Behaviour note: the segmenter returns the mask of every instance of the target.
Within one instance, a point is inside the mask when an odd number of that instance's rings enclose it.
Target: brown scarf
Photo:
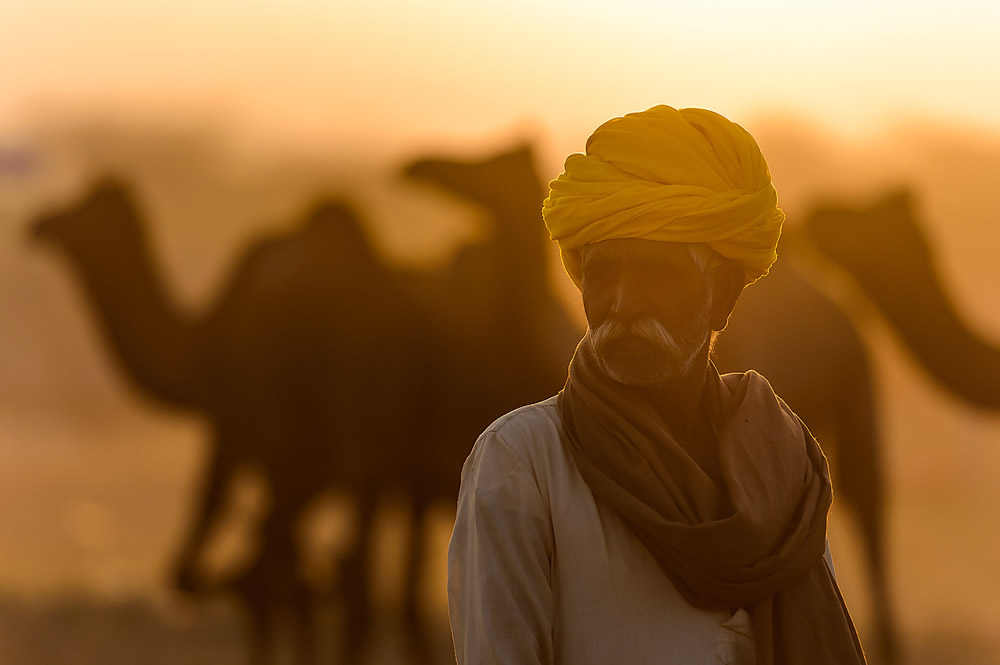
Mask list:
[[[583,338],[570,365],[569,377],[558,401],[570,451],[580,472],[596,497],[620,513],[690,605],[707,610],[748,609],[754,621],[758,665],[855,665],[866,661],[851,618],[824,558],[827,521],[832,495],[828,466],[820,448],[799,418],[775,395],[766,380],[757,373],[719,375],[713,364],[709,367],[703,399],[715,429],[724,488],[720,489],[676,440],[643,391],[614,382],[597,367],[589,335]]]

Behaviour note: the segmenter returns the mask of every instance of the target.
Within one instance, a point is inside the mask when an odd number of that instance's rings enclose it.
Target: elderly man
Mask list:
[[[542,216],[581,295],[589,327],[572,360],[565,388],[555,397],[502,416],[477,441],[463,469],[457,517],[449,551],[449,608],[458,664],[687,665],[801,665],[865,663],[863,652],[834,577],[825,538],[832,491],[826,460],[806,427],[756,372],[720,376],[709,356],[715,336],[723,329],[743,287],[766,274],[773,260],[783,218],[765,161],[753,138],[741,127],[710,111],[659,106],[606,122],[588,139],[585,154],[571,154],[543,206]]]

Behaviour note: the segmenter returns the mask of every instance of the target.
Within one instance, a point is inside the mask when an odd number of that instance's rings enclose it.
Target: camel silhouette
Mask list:
[[[406,461],[383,463],[379,451],[396,450],[422,415],[420,395],[420,313],[377,258],[353,210],[337,201],[318,204],[294,232],[259,239],[246,250],[213,304],[201,315],[182,315],[171,301],[154,262],[135,201],[125,186],[109,178],[95,187],[81,202],[38,220],[32,227],[34,237],[60,250],[80,282],[122,372],[141,393],[167,405],[192,411],[207,419],[214,437],[196,508],[174,565],[173,584],[182,590],[203,593],[224,588],[234,592],[247,617],[247,641],[255,662],[268,663],[282,643],[289,644],[298,663],[314,662],[313,605],[315,593],[301,576],[302,553],[294,534],[299,518],[320,493],[333,485],[353,492],[362,512],[374,505],[374,494]],[[220,514],[233,476],[246,467],[263,479],[269,501],[257,533],[258,546],[247,568],[227,580],[208,580],[199,572],[198,559],[211,527]],[[394,405],[393,417],[386,417],[383,403]],[[357,584],[355,577],[343,576],[346,586]]]
[[[405,636],[414,662],[429,660],[426,628],[419,609],[419,576],[427,549],[420,537],[428,509],[438,500],[455,501],[462,464],[477,436],[492,420],[515,407],[550,396],[560,387],[579,332],[551,290],[537,288],[546,278],[546,241],[539,217],[540,185],[528,147],[479,161],[420,160],[405,170],[408,177],[435,184],[486,207],[493,215],[492,229],[485,241],[461,249],[447,268],[427,273],[389,268],[377,258],[355,214],[342,204],[319,205],[295,232],[256,240],[244,253],[212,304],[200,315],[183,315],[171,301],[154,262],[136,205],[126,187],[108,179],[77,204],[35,222],[33,235],[60,249],[71,265],[111,346],[116,363],[139,391],[157,401],[200,414],[211,423],[213,442],[198,501],[174,566],[174,586],[191,591],[224,588],[235,592],[247,614],[251,652],[259,662],[268,662],[284,624],[301,663],[313,659],[310,608],[315,593],[299,575],[301,555],[293,535],[296,522],[315,497],[327,487],[346,489],[357,499],[359,543],[341,564],[339,582],[347,607],[340,662],[356,662],[372,629],[369,588],[372,532],[377,497],[388,490],[404,491],[412,498],[413,535],[404,573]],[[224,503],[229,480],[244,466],[258,471],[268,489],[269,507],[257,530],[258,547],[246,569],[223,582],[199,579],[197,559]]]
[[[806,220],[804,233],[826,257],[846,270],[889,323],[915,361],[933,380],[966,403],[985,409],[1000,409],[1000,348],[982,337],[970,327],[947,294],[940,271],[918,217],[912,193],[904,189],[889,194],[867,206],[851,207],[825,205],[816,209]]]

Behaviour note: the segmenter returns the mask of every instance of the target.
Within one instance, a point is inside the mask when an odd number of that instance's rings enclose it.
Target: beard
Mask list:
[[[671,377],[684,374],[693,368],[711,335],[708,309],[700,312],[675,330],[670,331],[658,320],[650,316],[645,316],[632,320],[626,324],[612,318],[606,320],[590,333],[597,361],[602,371],[613,380],[626,385],[643,386],[661,383]]]

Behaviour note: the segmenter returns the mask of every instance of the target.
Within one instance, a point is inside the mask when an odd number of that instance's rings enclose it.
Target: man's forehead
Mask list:
[[[586,245],[581,249],[581,258],[584,265],[590,261],[599,260],[620,259],[630,261],[694,262],[691,252],[691,245],[687,243],[667,242],[638,238],[617,238],[597,242]]]

